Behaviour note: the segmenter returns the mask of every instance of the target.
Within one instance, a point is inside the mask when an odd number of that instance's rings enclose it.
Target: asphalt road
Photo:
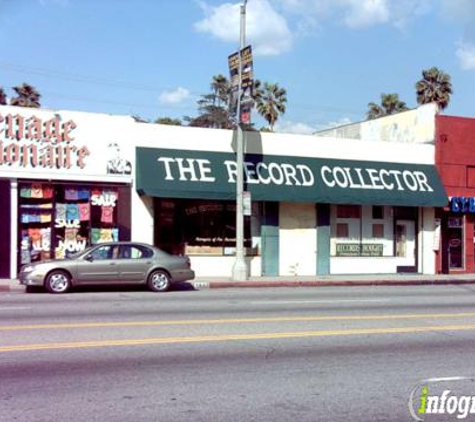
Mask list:
[[[43,294],[4,293],[0,295],[0,421],[102,421],[354,421],[411,421],[408,402],[411,391],[422,380],[435,377],[475,377],[475,285],[445,286],[240,289],[185,291],[156,294],[145,291],[82,291],[62,296]],[[475,382],[470,384],[466,394],[475,395]]]

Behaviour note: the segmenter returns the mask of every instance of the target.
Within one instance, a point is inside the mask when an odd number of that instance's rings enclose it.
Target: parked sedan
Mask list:
[[[146,284],[150,290],[157,292],[167,291],[173,282],[192,280],[195,272],[190,268],[190,261],[188,257],[171,255],[153,246],[141,243],[127,242],[116,242],[114,243],[104,243],[90,247],[70,258],[36,262],[22,267],[19,276],[20,283],[26,286],[27,291],[36,286],[43,286],[51,293],[66,293],[72,286],[85,285]]]

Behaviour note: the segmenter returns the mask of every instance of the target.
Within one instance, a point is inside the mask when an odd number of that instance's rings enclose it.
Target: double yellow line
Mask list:
[[[475,323],[465,325],[444,325],[409,327],[361,328],[338,330],[327,330],[272,333],[232,334],[180,337],[156,337],[137,339],[107,340],[95,341],[61,342],[0,346],[0,353],[26,351],[91,348],[126,346],[160,345],[186,343],[235,341],[252,340],[288,339],[359,335],[395,334],[410,334],[447,331],[462,331],[475,330]],[[475,312],[459,313],[406,314],[396,315],[352,315],[318,316],[278,317],[254,318],[235,318],[180,320],[97,322],[15,325],[0,326],[0,331],[44,330],[94,328],[112,328],[166,326],[177,326],[231,324],[245,324],[291,322],[337,321],[406,320],[426,319],[475,318]]]
[[[318,316],[285,317],[239,318],[201,319],[173,320],[149,321],[129,321],[101,322],[71,323],[39,324],[17,325],[0,325],[0,331],[14,331],[33,330],[56,329],[93,328],[149,327],[154,326],[207,325],[261,323],[295,322],[330,321],[359,321],[382,320],[432,319],[459,318],[475,317],[475,312],[467,312],[463,313],[444,313],[422,314],[380,315],[352,315]]]
[[[464,325],[428,326],[416,327],[351,329],[297,332],[268,333],[248,334],[235,334],[204,336],[151,338],[114,340],[73,342],[51,343],[5,346],[0,346],[0,353],[26,351],[70,349],[128,346],[161,345],[187,343],[218,342],[252,340],[287,339],[340,336],[359,335],[394,334],[409,334],[448,331],[462,331],[475,330],[475,324]]]

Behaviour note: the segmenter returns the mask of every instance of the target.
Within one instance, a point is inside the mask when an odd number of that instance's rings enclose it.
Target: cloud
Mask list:
[[[309,135],[319,131],[328,129],[352,123],[350,119],[346,117],[342,117],[337,121],[327,122],[329,123],[311,125],[307,123],[290,121],[291,120],[284,121],[277,123],[275,127],[275,131],[281,133],[305,134]]]
[[[301,122],[283,121],[284,122],[277,123],[274,129],[276,132],[281,133],[304,134],[312,134],[316,129],[310,125]]]
[[[463,70],[475,70],[475,44],[471,44],[464,42],[460,42],[456,52],[457,57],[459,60],[460,65]]]
[[[472,0],[442,0],[441,13],[443,17],[451,19],[460,22],[471,23],[475,22],[475,2]]]
[[[187,99],[190,95],[190,91],[186,89],[179,86],[176,90],[172,91],[163,92],[160,96],[159,99],[160,103],[165,104],[177,104],[182,102]]]
[[[269,56],[281,54],[290,50],[292,43],[293,36],[288,26],[286,19],[273,8],[268,0],[252,0],[247,4],[246,13],[246,34],[247,42],[253,44],[253,50],[255,55]],[[239,44],[240,12],[240,3],[225,3],[215,7],[207,5],[206,3],[201,3],[202,9],[206,16],[203,20],[197,22],[194,26],[197,31],[210,34],[219,39],[226,42],[234,43],[237,48]]]
[[[462,70],[475,70],[475,0],[442,0],[441,14],[444,18],[449,20],[460,26],[460,23],[464,28],[464,35],[461,41],[457,43],[456,55],[459,61],[460,66]]]
[[[388,24],[400,29],[404,29],[412,20],[429,12],[435,0],[276,0],[278,4],[282,7],[286,14],[294,14],[300,19],[296,26],[318,29],[331,22],[335,22],[343,25],[351,29],[362,29],[383,24]]]
[[[345,14],[343,20],[346,26],[350,28],[363,28],[382,23],[388,22],[390,14],[386,0],[349,0],[346,2],[349,9]]]

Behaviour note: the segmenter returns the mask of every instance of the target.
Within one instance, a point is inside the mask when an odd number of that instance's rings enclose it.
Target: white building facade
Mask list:
[[[112,240],[132,240],[153,244],[170,252],[188,254],[197,276],[230,276],[235,258],[235,183],[236,175],[235,134],[231,131],[137,123],[132,118],[88,113],[0,106],[0,113],[0,277],[15,277],[20,266],[37,259],[64,258],[89,245]],[[434,241],[437,235],[433,209],[444,205],[447,199],[434,165],[434,146],[429,143],[392,142],[372,140],[252,132],[246,134],[245,157],[245,188],[250,194],[249,216],[245,217],[245,242],[247,259],[251,276],[277,276],[414,272],[433,274],[435,266]]]

